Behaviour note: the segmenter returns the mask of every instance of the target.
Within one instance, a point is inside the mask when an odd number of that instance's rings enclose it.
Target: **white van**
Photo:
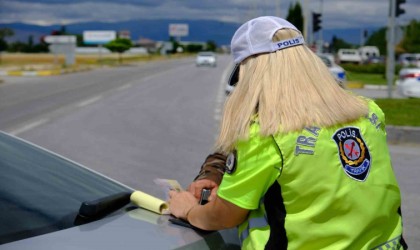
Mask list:
[[[337,59],[339,63],[358,63],[358,64],[362,62],[362,60],[358,50],[356,49],[339,49],[337,55]]]
[[[375,46],[363,46],[358,49],[361,59],[364,62],[368,61],[369,58],[375,57],[379,57],[380,55],[379,49]]]

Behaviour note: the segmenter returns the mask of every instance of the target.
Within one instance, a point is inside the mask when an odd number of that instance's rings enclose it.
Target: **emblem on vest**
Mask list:
[[[235,152],[229,154],[227,157],[226,163],[225,166],[225,171],[229,174],[231,174],[235,172],[236,168],[236,151],[233,151]]]
[[[333,138],[337,145],[338,149],[339,158],[341,162],[344,172],[350,177],[356,180],[361,181],[365,181],[369,173],[370,169],[371,162],[371,158],[369,150],[360,133],[360,129],[355,127],[346,127],[340,129],[336,131],[332,138]]]

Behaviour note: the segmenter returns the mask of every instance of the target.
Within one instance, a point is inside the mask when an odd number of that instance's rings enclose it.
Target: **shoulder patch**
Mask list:
[[[369,150],[361,135],[359,128],[353,127],[345,127],[336,131],[332,137],[336,143],[338,148],[338,153],[344,172],[351,178],[360,181],[364,181],[367,179],[370,169],[371,162],[371,158]]]
[[[226,173],[231,174],[235,172],[236,168],[236,151],[235,151],[231,153],[227,156],[225,167],[225,169]]]

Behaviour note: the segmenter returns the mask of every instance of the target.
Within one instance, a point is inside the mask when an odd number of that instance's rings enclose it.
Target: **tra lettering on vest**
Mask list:
[[[365,117],[371,122],[371,124],[375,126],[377,130],[381,125],[383,123],[379,122],[379,120],[378,116],[374,113],[372,113],[369,117],[369,115]]]
[[[297,157],[300,153],[301,154],[313,155],[316,142],[319,135],[319,131],[322,130],[318,127],[306,127],[304,131],[302,132],[306,131],[315,137],[300,135],[298,136],[296,141],[295,154]]]

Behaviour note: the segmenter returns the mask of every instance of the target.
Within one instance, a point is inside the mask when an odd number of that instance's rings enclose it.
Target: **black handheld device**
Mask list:
[[[190,228],[201,231],[206,231],[201,229],[200,229],[192,225],[186,220],[174,217],[170,217],[172,218],[169,218],[169,221],[177,225],[178,225]],[[202,189],[199,204],[201,205],[205,205],[208,201],[208,199],[211,193],[211,190],[209,189]]]
[[[201,195],[199,203],[201,205],[205,205],[208,201],[209,197],[211,193],[211,190],[209,189],[203,189],[201,193]]]

